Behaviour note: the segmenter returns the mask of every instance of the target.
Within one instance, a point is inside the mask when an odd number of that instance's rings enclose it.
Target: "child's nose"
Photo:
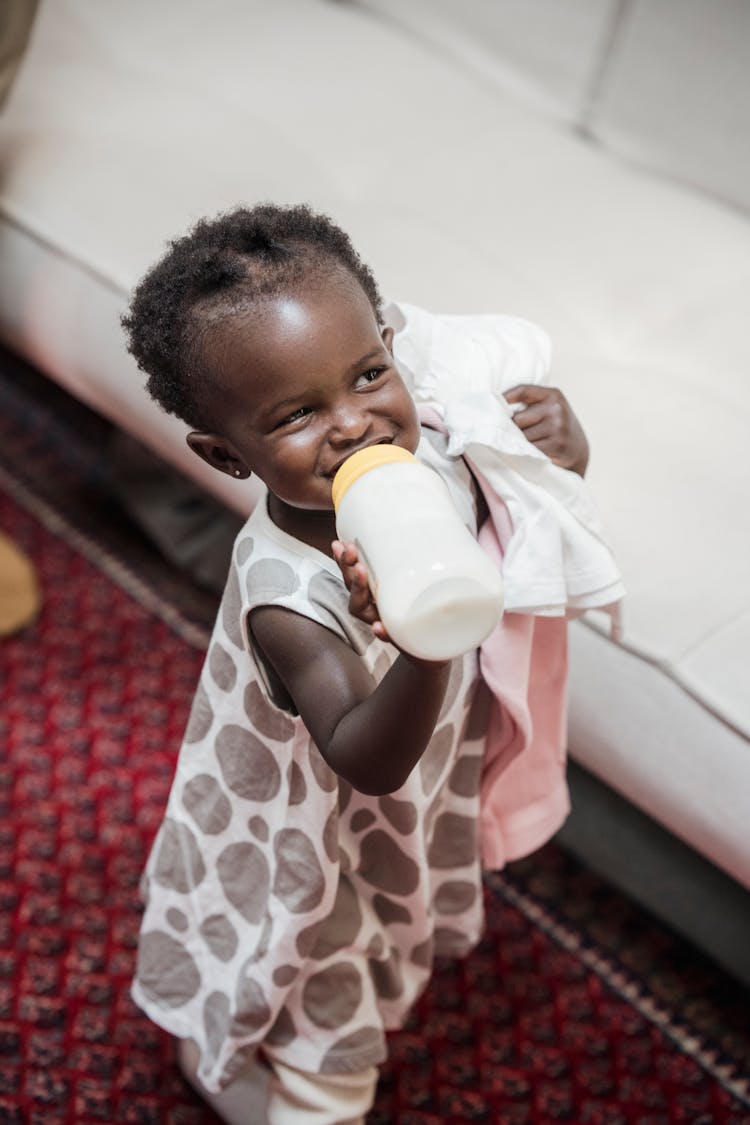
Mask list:
[[[330,438],[333,443],[343,443],[347,444],[360,438],[365,434],[369,426],[368,415],[354,404],[340,406],[334,413],[330,433]]]

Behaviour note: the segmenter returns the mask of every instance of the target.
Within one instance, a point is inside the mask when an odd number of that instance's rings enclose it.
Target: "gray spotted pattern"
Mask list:
[[[419,879],[419,871],[416,863],[400,846],[394,839],[380,829],[375,829],[364,837],[361,842],[360,863],[359,871],[362,878],[373,887],[391,894],[409,895],[416,889]]]
[[[466,721],[462,737],[467,741],[473,741],[484,738],[488,727],[490,711],[492,704],[492,696],[490,690],[483,680],[478,680],[472,695],[472,701],[466,717]]]
[[[316,926],[313,944],[309,955],[316,960],[321,961],[353,944],[361,928],[363,919],[360,902],[353,884],[349,878],[342,877],[339,884],[335,901],[330,916]]]
[[[203,684],[199,684],[194,697],[184,737],[187,744],[191,744],[199,742],[207,736],[213,722],[214,714]]]
[[[264,843],[268,841],[270,837],[270,830],[267,822],[262,816],[256,815],[250,818],[248,822],[248,828],[256,839]]]
[[[290,549],[271,527],[264,505],[259,505],[240,536],[190,717],[167,812],[146,870],[148,893],[139,951],[136,991],[138,1002],[163,1026],[179,1036],[188,1025],[202,1050],[201,1076],[211,1082],[228,1081],[262,1040],[280,1059],[309,1070],[312,1051],[323,1075],[375,1065],[385,1059],[384,1004],[390,1020],[407,1014],[426,981],[436,949],[457,948],[462,934],[470,944],[481,935],[482,902],[476,831],[482,746],[471,739],[486,726],[487,702],[478,697],[476,656],[454,661],[438,727],[419,764],[399,792],[372,798],[357,792],[328,766],[299,719],[275,702],[242,624],[255,605],[278,604],[319,621],[353,647],[376,683],[385,675],[398,654],[348,615],[348,594],[339,576],[323,567],[317,553]]]
[[[388,958],[384,960],[372,959],[369,963],[370,973],[377,995],[384,1000],[394,1000],[400,997],[404,990],[404,985],[400,959],[397,950],[392,949]]]
[[[250,966],[246,966],[240,971],[235,1000],[235,1010],[236,1014],[232,1022],[231,1034],[239,1037],[251,1034],[270,1022],[271,1014],[262,987],[250,976],[245,973]]]
[[[319,751],[311,743],[309,757],[309,764],[313,775],[320,788],[326,792],[332,792],[337,789],[338,780],[334,772],[323,759]]]
[[[280,831],[273,840],[276,859],[276,872],[273,889],[275,895],[291,913],[305,913],[314,909],[320,902],[324,894],[325,884],[323,871],[313,844],[306,834],[297,829],[291,828]]]
[[[295,966],[289,965],[280,965],[273,971],[273,980],[276,985],[280,987],[287,987],[296,979],[299,970]]]
[[[281,775],[276,759],[268,747],[249,731],[237,725],[228,724],[219,731],[216,740],[216,753],[226,785],[238,796],[250,801],[268,801],[276,795],[280,786]]]
[[[412,801],[399,800],[389,795],[379,797],[379,806],[386,819],[400,835],[408,835],[414,831],[418,823],[418,810]]]
[[[436,911],[443,914],[458,914],[462,913],[471,907],[477,898],[477,889],[475,884],[467,880],[448,880],[439,887],[435,897],[434,903]]]
[[[445,812],[438,817],[435,823],[433,838],[428,855],[431,866],[444,869],[472,864],[477,854],[477,824],[475,819],[450,812]]]
[[[233,958],[237,950],[239,942],[237,933],[228,918],[222,914],[214,914],[205,918],[200,926],[200,933],[213,955],[222,961],[227,962]]]
[[[335,806],[331,810],[324,826],[322,836],[322,841],[326,856],[331,863],[335,862],[339,854],[338,831],[339,813]]]
[[[299,578],[292,565],[275,559],[262,559],[251,564],[246,572],[245,581],[246,588],[253,600],[257,592],[273,588],[276,597],[292,595],[299,588]]]
[[[452,724],[447,724],[436,731],[429,746],[420,760],[419,766],[424,792],[427,797],[433,793],[447,765],[454,743],[455,733]]]
[[[195,836],[187,825],[168,819],[162,825],[153,872],[153,879],[163,887],[185,893],[192,890],[201,883],[207,871]]]
[[[307,794],[307,785],[304,774],[297,762],[292,761],[288,768],[289,801],[291,805],[299,805],[303,803]]]
[[[373,896],[373,906],[384,927],[396,922],[409,924],[413,921],[412,916],[408,908],[401,903],[395,901],[380,893]]]
[[[222,691],[228,692],[232,690],[237,681],[237,667],[232,657],[222,645],[217,642],[210,647],[208,658],[208,668],[214,682]]]
[[[230,1019],[230,1002],[228,996],[219,990],[209,994],[205,1001],[203,1015],[209,1050],[213,1057],[217,1056],[228,1030]]]
[[[352,816],[350,820],[350,826],[352,831],[356,833],[363,831],[374,823],[377,820],[375,812],[371,809],[358,809]]]
[[[350,1021],[362,998],[362,982],[360,974],[356,966],[349,962],[340,962],[310,976],[306,983],[302,993],[302,1003],[304,1012],[314,1025],[320,1028],[331,1029],[342,1028]]]
[[[193,998],[200,990],[201,978],[194,960],[181,943],[165,932],[154,931],[141,934],[139,945],[139,979],[145,994],[170,1008],[181,1007]]]
[[[210,774],[199,774],[185,784],[182,794],[183,805],[199,829],[210,836],[220,833],[228,826],[232,814],[231,805],[221,787]]]
[[[420,943],[413,948],[411,952],[410,959],[413,964],[429,968],[432,963],[434,947],[434,940],[432,937]]]
[[[266,1036],[266,1043],[274,1047],[282,1047],[292,1042],[297,1034],[296,1027],[292,1015],[285,1006],[280,1011],[274,1023],[269,1030]]]
[[[256,682],[251,682],[245,687],[244,698],[244,710],[250,722],[258,732],[276,741],[284,742],[293,737],[295,728],[294,723],[287,713],[279,710],[271,710],[268,706],[263,692]]]
[[[189,924],[189,920],[184,912],[174,907],[170,907],[166,913],[166,920],[175,931],[184,932],[188,929]]]
[[[371,1065],[375,1065],[384,1061],[386,1056],[385,1035],[380,1027],[370,1027],[366,1026],[336,1041],[327,1053],[320,1066],[320,1074],[340,1074],[343,1069],[340,1059],[349,1059],[355,1050],[365,1057],[373,1059]]]
[[[262,850],[251,842],[239,842],[228,845],[219,855],[217,861],[217,876],[226,898],[247,921],[257,924],[263,918],[270,884],[270,873],[268,863]]]
[[[467,755],[456,762],[451,772],[448,784],[450,789],[456,794],[466,797],[474,797],[479,793],[483,760],[482,755]]]
[[[231,569],[227,581],[220,609],[220,614],[226,636],[237,649],[243,649],[244,645],[242,630],[242,622],[243,602],[238,575],[236,569]]]
[[[354,618],[348,613],[348,597],[342,597],[342,582],[337,578],[325,571],[321,571],[311,580],[309,591],[310,600],[315,604],[318,616],[324,625],[346,639],[357,653],[362,654],[368,649],[372,641],[372,633],[368,626]]]
[[[252,556],[254,549],[254,541],[252,536],[245,536],[238,541],[237,549],[236,553],[237,561],[240,567],[244,566]]]

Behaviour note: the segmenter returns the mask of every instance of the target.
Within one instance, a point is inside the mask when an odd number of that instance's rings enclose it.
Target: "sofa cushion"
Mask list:
[[[117,322],[130,288],[171,237],[203,214],[263,199],[307,202],[332,214],[350,233],[389,295],[444,312],[504,311],[540,322],[554,340],[552,379],[566,389],[592,440],[591,485],[600,502],[629,590],[625,624],[629,651],[746,738],[750,732],[750,697],[741,671],[750,643],[748,483],[750,337],[743,326],[750,283],[750,225],[739,215],[618,162],[396,27],[360,8],[314,0],[133,1],[127,5],[97,5],[78,0],[59,0],[42,6],[28,57],[1,122],[0,248],[5,282],[0,293],[0,333],[76,393],[245,513],[255,500],[254,486],[213,472],[186,450],[183,427],[148,401]],[[670,794],[650,792],[631,745],[631,773],[618,781],[628,798],[670,806]],[[680,746],[664,745],[661,777],[682,774],[691,739],[706,736],[690,723]],[[616,695],[624,740],[631,737],[642,701],[641,681]],[[747,795],[729,784],[727,824],[747,815]],[[735,866],[750,885],[750,838]],[[680,830],[703,848],[703,826],[688,820]],[[605,778],[611,765],[602,743],[594,766]]]
[[[419,41],[440,54],[447,55],[457,68],[466,70],[476,81],[498,86],[503,93],[527,102],[530,106],[568,124],[578,124],[586,113],[592,88],[597,85],[602,55],[606,52],[613,26],[617,23],[619,5],[617,0],[545,0],[407,0],[360,0],[367,10],[417,36]]]
[[[750,69],[750,6],[743,0],[630,0],[599,95],[588,122],[593,135],[618,154],[750,212]]]

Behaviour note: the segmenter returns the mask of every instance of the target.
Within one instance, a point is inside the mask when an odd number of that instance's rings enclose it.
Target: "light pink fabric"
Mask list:
[[[493,697],[482,781],[480,833],[483,866],[496,869],[539,848],[557,831],[571,810],[565,774],[567,655],[567,621],[563,618],[505,613],[499,625],[481,647],[480,668]],[[480,532],[479,541],[485,551],[501,565],[503,548],[512,531],[506,507],[493,493],[481,476],[475,473],[491,514]]]
[[[559,829],[571,809],[566,779],[567,680],[567,619],[507,613],[480,649],[480,670],[493,696],[487,737],[481,795],[480,836],[482,862],[486,869],[497,869],[538,849]],[[487,502],[489,516],[479,533],[478,542],[501,569],[504,549],[513,531],[507,508],[469,458],[465,458]],[[445,432],[445,427],[434,410],[421,408],[419,413],[423,423]]]

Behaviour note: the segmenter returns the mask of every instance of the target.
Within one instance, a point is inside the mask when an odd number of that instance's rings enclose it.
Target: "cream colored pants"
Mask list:
[[[228,1125],[364,1125],[365,1116],[374,1102],[378,1073],[375,1066],[354,1074],[336,1075],[308,1074],[271,1059],[266,1063],[257,1061],[220,1094],[212,1094],[205,1089],[196,1074],[199,1057],[198,1049],[192,1040],[180,1040],[178,1047],[178,1056],[181,1068],[187,1079],[203,1098]]]

